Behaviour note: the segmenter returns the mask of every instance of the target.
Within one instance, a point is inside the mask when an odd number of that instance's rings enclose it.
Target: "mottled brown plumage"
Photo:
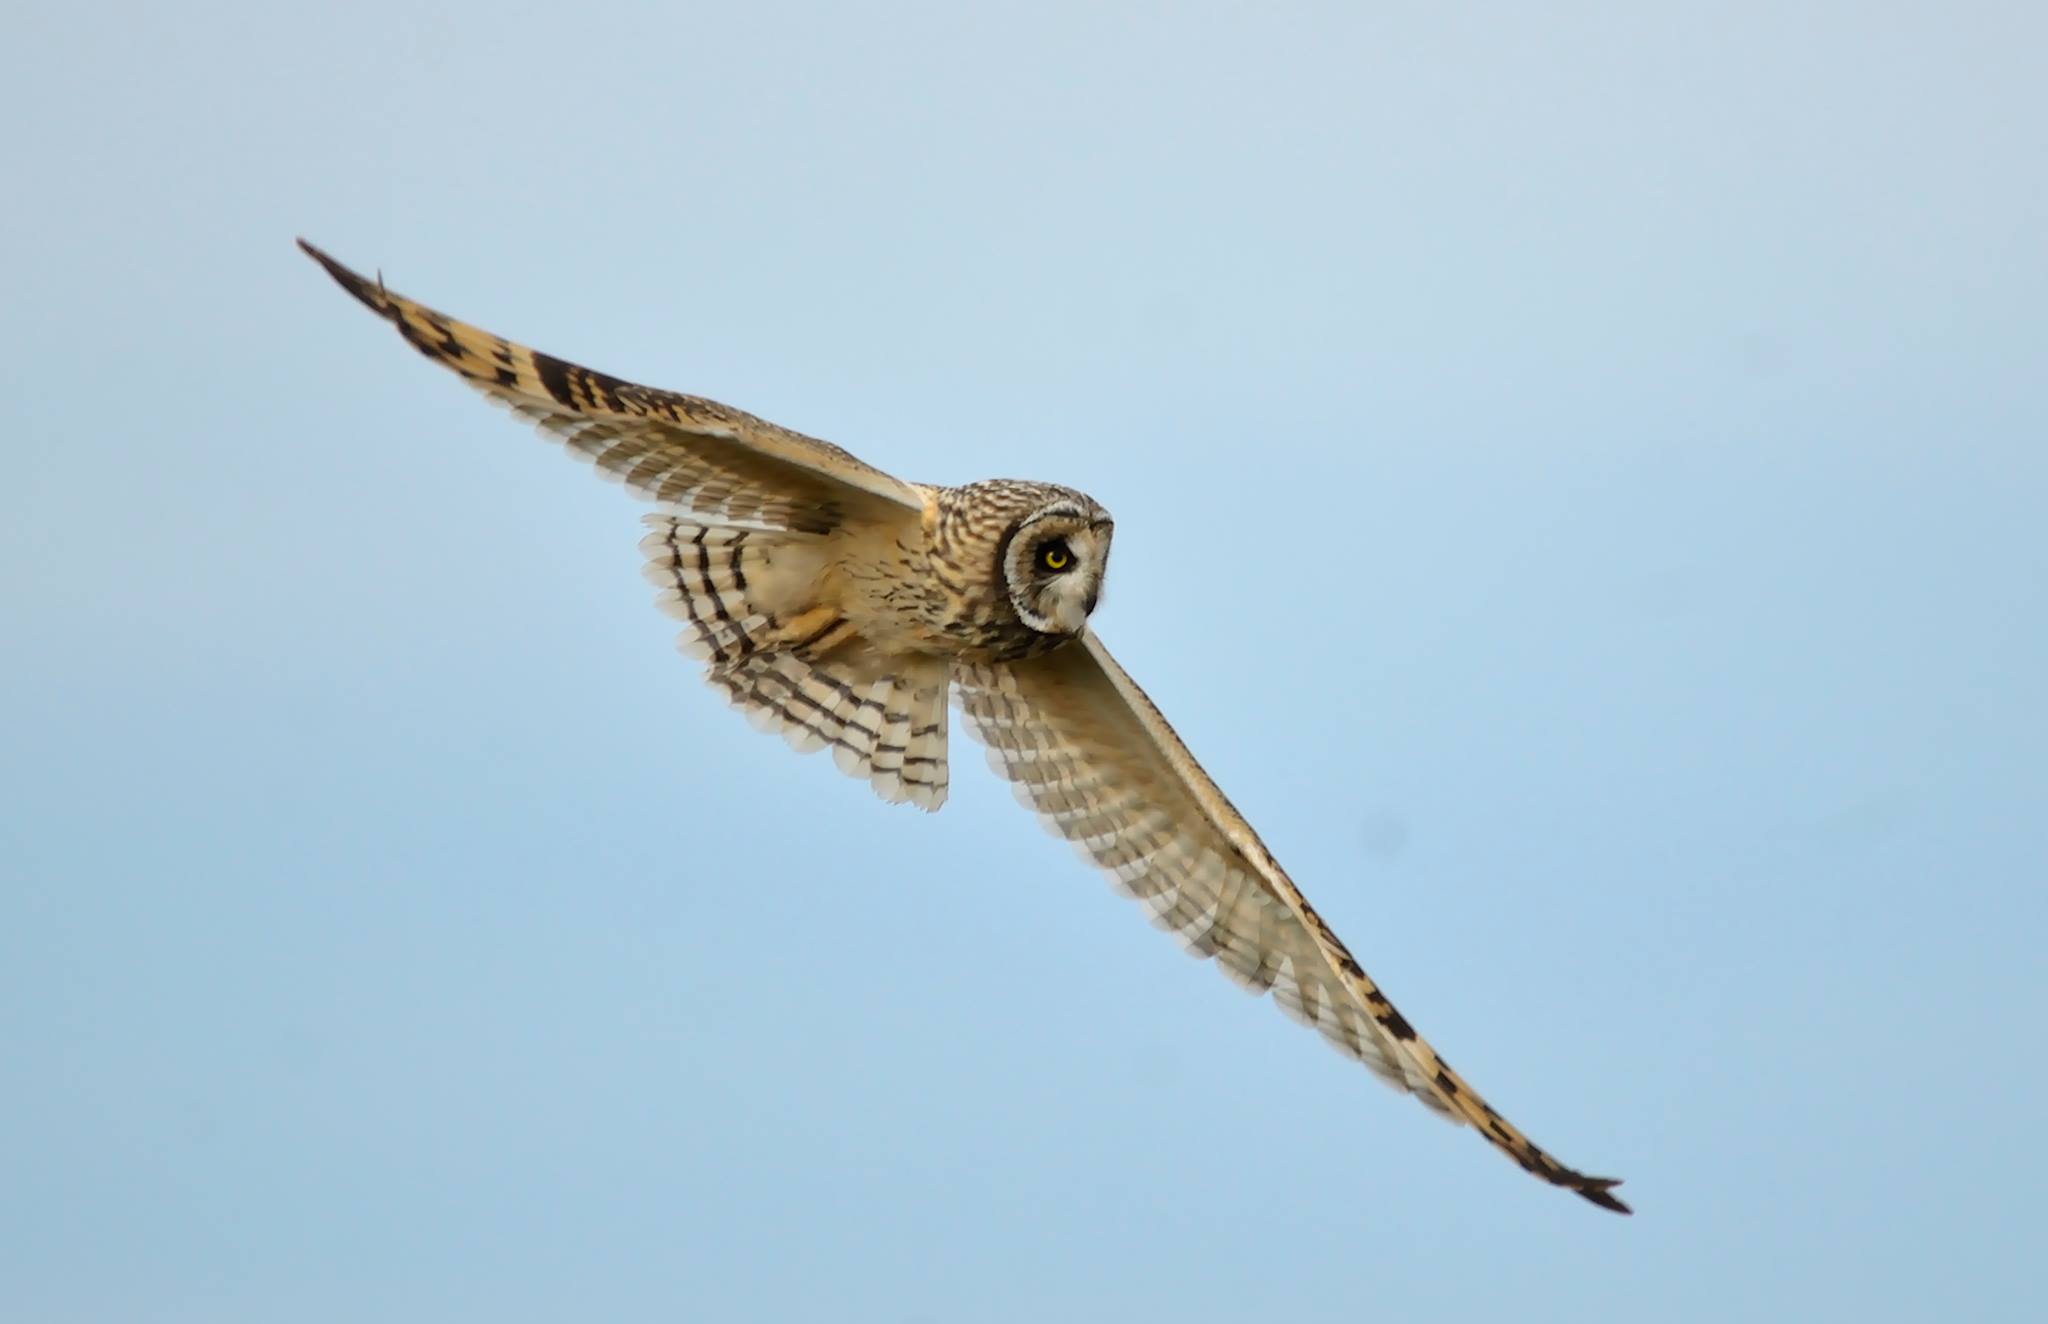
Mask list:
[[[1086,624],[1099,598],[1114,530],[1106,511],[1084,494],[1049,484],[999,479],[955,488],[903,482],[830,445],[712,401],[636,385],[526,348],[450,318],[365,279],[301,242],[340,284],[423,352],[655,504],[642,546],[662,607],[685,623],[680,643],[735,706],[800,749],[830,748],[841,769],[866,779],[883,798],[936,810],[947,796],[947,693],[1021,798],[1193,954],[1212,958],[1242,988],[1271,993],[1285,1012],[1440,1114],[1472,1125],[1528,1172],[1620,1213],[1614,1182],[1564,1167],[1505,1120],[1457,1075],[1389,1002]]]

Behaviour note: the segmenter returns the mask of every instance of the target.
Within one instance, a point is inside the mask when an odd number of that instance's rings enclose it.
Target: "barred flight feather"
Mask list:
[[[1071,647],[1007,665],[966,665],[955,669],[956,692],[969,730],[988,747],[989,761],[1051,830],[1070,841],[1193,955],[1214,958],[1235,983],[1255,993],[1270,990],[1283,1013],[1316,1030],[1337,1049],[1450,1120],[1469,1124],[1526,1170],[1618,1213],[1628,1210],[1611,1192],[1614,1180],[1584,1175],[1557,1162],[1477,1095],[1410,1026],[1323,922],[1142,693],[1091,632]]]
[[[639,385],[548,355],[455,319],[365,279],[303,240],[300,244],[349,293],[392,324],[413,347],[495,401],[526,418],[641,496],[712,522],[822,533],[879,504],[921,511],[925,500],[916,488],[866,464],[840,448],[711,400]]]
[[[892,803],[907,802],[932,812],[942,806],[947,796],[945,689],[942,672],[909,673],[862,681],[856,668],[844,662],[809,661],[788,652],[760,653],[710,667],[706,679],[762,729],[779,732],[800,753],[831,747],[835,764],[845,773],[866,779],[881,798]]]
[[[882,799],[936,810],[946,799],[946,663],[933,657],[892,659],[882,673],[852,627],[834,609],[815,604],[816,582],[825,558],[817,535],[708,525],[670,515],[648,515],[643,575],[659,589],[658,605],[687,626],[677,641],[684,654],[709,663],[706,679],[761,728],[778,732],[800,753],[831,746],[838,767],[869,782]]]

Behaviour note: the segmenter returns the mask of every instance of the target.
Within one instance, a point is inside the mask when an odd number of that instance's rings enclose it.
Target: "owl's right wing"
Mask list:
[[[1254,993],[1269,990],[1288,1015],[1318,1029],[1334,1046],[1454,1121],[1470,1123],[1525,1170],[1615,1212],[1630,1212],[1611,1191],[1618,1179],[1592,1177],[1562,1165],[1513,1126],[1456,1074],[1389,1001],[1271,856],[1248,823],[1204,772],[1169,724],[1091,632],[1075,643],[1022,663],[956,667],[955,685],[968,727],[989,749],[991,763],[1053,830],[1073,842],[1192,954],[1214,958],[1233,980]]]
[[[522,415],[643,497],[695,518],[697,524],[827,534],[857,509],[866,514],[924,512],[923,491],[878,470],[840,448],[710,400],[634,384],[528,348],[447,316],[362,277],[302,239],[299,246],[355,298],[392,324],[416,349],[488,397]]]

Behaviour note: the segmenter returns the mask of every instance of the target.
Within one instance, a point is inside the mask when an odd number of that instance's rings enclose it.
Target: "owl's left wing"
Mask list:
[[[1022,663],[957,667],[954,680],[968,728],[989,747],[991,763],[1053,830],[1073,842],[1192,954],[1215,958],[1231,979],[1253,992],[1271,991],[1287,1014],[1318,1029],[1334,1046],[1454,1121],[1469,1122],[1524,1169],[1614,1212],[1630,1211],[1611,1191],[1619,1180],[1588,1176],[1558,1162],[1511,1124],[1456,1074],[1389,1001],[1271,856],[1248,823],[1203,771],[1169,724],[1091,632],[1075,643]]]

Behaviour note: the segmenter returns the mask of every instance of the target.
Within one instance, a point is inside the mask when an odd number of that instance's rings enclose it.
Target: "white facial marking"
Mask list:
[[[1073,636],[1080,634],[1100,596],[1111,532],[1106,520],[1063,505],[1037,513],[1016,531],[1006,560],[1005,571],[1012,603],[1025,624],[1043,633]]]

